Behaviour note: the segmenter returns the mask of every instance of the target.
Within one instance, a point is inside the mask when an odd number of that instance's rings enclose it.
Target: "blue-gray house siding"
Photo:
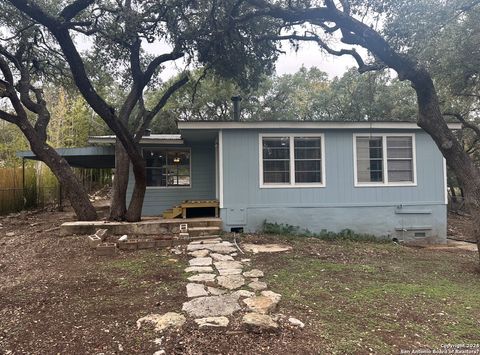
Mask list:
[[[242,227],[248,231],[258,230],[265,221],[291,224],[317,232],[323,229],[337,231],[348,228],[358,232],[405,239],[425,236],[442,242],[446,237],[446,194],[444,163],[443,157],[429,135],[420,130],[393,131],[397,133],[415,133],[417,186],[387,187],[354,187],[354,172],[353,134],[367,132],[360,130],[282,130],[281,133],[323,133],[325,141],[325,170],[326,176],[325,187],[317,187],[261,188],[259,174],[259,133],[276,132],[271,130],[248,130],[234,129],[222,131],[223,169],[223,206],[221,213],[226,230],[235,227]],[[394,132],[386,130],[375,130],[374,134]]]
[[[144,201],[142,214],[145,216],[158,216],[164,211],[186,200],[192,200],[215,199],[215,144],[212,142],[200,142],[202,143],[188,144],[181,147],[189,147],[191,150],[191,186],[174,188],[172,187],[147,187]],[[134,181],[133,172],[130,172],[130,176],[127,193],[130,197],[133,190]]]
[[[264,221],[290,224],[316,232],[327,230],[337,232],[347,228],[358,232],[402,240],[412,240],[436,242],[445,242],[447,217],[446,194],[446,169],[443,157],[429,135],[412,123],[321,123],[225,122],[186,122],[178,124],[185,147],[191,147],[191,188],[147,188],[143,212],[147,216],[156,216],[185,200],[219,199],[220,203],[220,213],[225,231],[240,227],[247,231],[259,231]],[[324,139],[325,180],[323,187],[312,187],[264,188],[260,182],[260,135],[269,133],[288,134],[322,134]],[[415,183],[408,186],[356,186],[354,167],[354,134],[408,134],[414,136],[416,176]],[[133,186],[133,175],[127,191],[130,196]]]

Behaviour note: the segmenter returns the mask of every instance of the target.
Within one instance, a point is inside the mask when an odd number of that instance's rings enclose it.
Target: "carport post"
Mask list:
[[[25,157],[22,157],[22,188],[23,204],[23,208],[25,208],[26,201],[25,192]]]
[[[63,207],[62,190],[62,185],[59,181],[59,202],[58,211],[63,211]]]

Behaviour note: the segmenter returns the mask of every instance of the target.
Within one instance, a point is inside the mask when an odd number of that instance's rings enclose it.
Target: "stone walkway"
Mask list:
[[[182,310],[189,316],[193,317],[195,322],[200,328],[209,327],[227,327],[230,321],[228,317],[234,313],[243,309],[247,312],[243,317],[242,322],[247,325],[274,329],[279,326],[268,313],[274,310],[281,299],[281,295],[271,291],[267,291],[267,284],[260,279],[265,275],[262,271],[250,268],[250,259],[240,258],[234,245],[230,242],[217,238],[191,242],[187,247],[187,252],[193,258],[189,260],[189,266],[184,270],[192,275],[188,278],[189,282],[186,286],[187,297],[191,299],[183,304]]]
[[[188,317],[200,328],[216,327],[214,328],[228,327],[231,319],[239,314],[242,318],[241,322],[243,327],[265,330],[274,330],[279,328],[278,322],[280,315],[272,315],[283,296],[268,289],[268,285],[262,280],[264,276],[263,271],[251,267],[251,260],[240,256],[234,244],[228,241],[224,241],[220,238],[194,241],[187,245],[186,251],[191,258],[185,272],[190,274],[186,288],[186,294],[189,300],[183,304],[182,311]],[[142,322],[148,322],[153,323],[156,329],[163,330],[169,327],[180,327],[186,322],[187,318],[181,314],[169,312],[165,315],[149,315],[138,320],[136,325],[140,328]],[[303,328],[303,322],[289,317],[288,321],[293,325]]]

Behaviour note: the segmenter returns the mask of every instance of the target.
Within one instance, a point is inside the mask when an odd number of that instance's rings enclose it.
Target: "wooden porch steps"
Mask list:
[[[180,206],[174,206],[174,207],[163,212],[162,217],[165,219],[173,219],[178,217],[182,215],[182,207]]]

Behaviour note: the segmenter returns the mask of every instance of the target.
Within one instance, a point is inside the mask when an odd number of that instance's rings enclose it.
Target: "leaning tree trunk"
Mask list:
[[[20,125],[20,127],[30,143],[32,151],[47,165],[56,177],[66,192],[67,196],[76,215],[78,220],[89,221],[97,219],[97,214],[95,209],[90,201],[86,190],[73,172],[66,160],[61,156],[51,147],[37,136],[31,126],[27,125]]]
[[[127,212],[126,217],[127,221],[132,222],[140,221],[141,219],[143,203],[145,195],[146,189],[146,164],[145,159],[141,159],[131,163],[135,179],[135,183],[130,202]]]
[[[123,221],[126,220],[126,214],[127,210],[126,205],[126,194],[129,178],[129,169],[130,161],[128,155],[120,141],[117,141],[115,147],[115,173],[112,190],[113,191],[110,209],[109,220]]]
[[[417,94],[419,113],[418,124],[422,128],[433,138],[446,160],[449,167],[453,170],[462,189],[465,193],[465,203],[472,215],[474,223],[473,233],[477,243],[480,263],[480,170],[475,164],[473,160],[465,151],[448,127],[441,112],[437,94],[432,80],[429,74],[425,71],[417,70],[415,80],[411,80],[414,88]]]
[[[115,150],[116,156],[116,170],[113,188],[113,192],[109,219],[114,220],[126,220],[130,222],[136,222],[141,220],[143,204],[146,190],[146,161],[142,158],[131,162],[129,156],[120,142],[117,142]],[[134,175],[135,181],[133,190],[128,208],[126,210],[127,191],[130,167],[130,161]]]

